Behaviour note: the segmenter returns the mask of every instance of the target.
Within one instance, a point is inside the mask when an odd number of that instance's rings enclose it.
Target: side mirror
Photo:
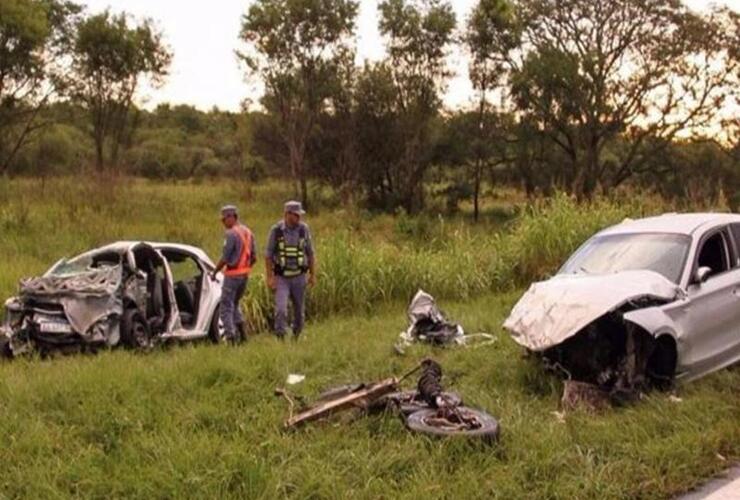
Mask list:
[[[707,280],[712,273],[712,268],[705,266],[703,266],[698,268],[694,276],[693,282],[696,284],[701,284],[707,281]]]

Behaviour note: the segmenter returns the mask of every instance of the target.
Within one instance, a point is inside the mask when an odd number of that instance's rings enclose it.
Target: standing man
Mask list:
[[[232,205],[227,205],[221,208],[221,219],[226,230],[222,256],[211,276],[214,281],[218,272],[225,268],[220,305],[220,317],[224,331],[225,338],[232,343],[237,343],[248,340],[243,317],[240,310],[239,302],[245,293],[250,272],[256,261],[256,244],[251,231],[244,225],[239,222],[237,208]]]
[[[276,310],[275,315],[275,333],[281,340],[285,337],[288,315],[288,301],[292,302],[294,315],[292,327],[293,337],[296,341],[303,330],[305,315],[305,291],[307,284],[313,286],[316,282],[316,261],[309,228],[300,218],[305,214],[300,202],[290,201],[284,205],[284,219],[273,226],[269,234],[266,252],[266,269],[268,286],[275,291]]]

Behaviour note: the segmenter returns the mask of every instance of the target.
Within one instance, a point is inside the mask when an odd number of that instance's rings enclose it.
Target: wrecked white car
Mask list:
[[[171,243],[117,242],[82,254],[69,260],[61,259],[42,276],[20,280],[19,295],[6,301],[4,323],[0,329],[0,342],[6,355],[15,356],[34,351],[73,350],[122,345],[132,348],[145,348],[155,342],[170,339],[186,340],[208,338],[215,342],[221,341],[221,334],[217,311],[221,293],[221,285],[207,276],[216,267],[203,250],[191,246]]]
[[[740,214],[670,214],[638,220],[629,220],[599,232],[579,248],[553,278],[532,285],[515,306],[504,325],[516,342],[533,352],[540,353],[548,364],[563,372],[571,379],[595,384],[611,393],[632,392],[647,385],[668,386],[676,379],[693,379],[740,361]]]

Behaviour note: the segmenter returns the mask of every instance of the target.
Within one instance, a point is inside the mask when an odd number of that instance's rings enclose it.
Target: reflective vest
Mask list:
[[[251,247],[252,235],[249,229],[241,225],[235,225],[231,230],[235,232],[240,239],[242,244],[241,251],[236,266],[227,268],[224,272],[224,275],[230,277],[235,277],[248,275],[251,271]]]
[[[287,277],[294,277],[306,273],[308,269],[307,261],[305,253],[306,243],[306,231],[305,226],[299,225],[299,239],[297,245],[287,245],[285,240],[284,227],[280,224],[276,228],[275,240],[276,240],[275,264],[274,269],[276,275]]]

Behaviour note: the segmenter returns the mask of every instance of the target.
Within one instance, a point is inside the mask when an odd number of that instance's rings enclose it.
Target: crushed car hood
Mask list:
[[[76,332],[84,337],[89,335],[91,328],[95,323],[111,316],[120,316],[122,312],[122,301],[118,290],[121,285],[122,277],[122,271],[121,266],[113,266],[79,273],[58,276],[52,275],[21,280],[19,287],[21,300],[30,299],[38,299],[44,302],[58,303],[63,307],[66,317]]]
[[[559,344],[577,333],[591,322],[633,300],[644,298],[652,298],[669,301],[678,297],[682,291],[678,286],[656,272],[645,270],[636,270],[603,275],[574,274],[570,275],[558,275],[549,280],[532,284],[529,289],[516,304],[503,326],[509,331],[516,342],[532,351],[542,351]]]
[[[112,266],[104,268],[92,270],[86,272],[64,275],[49,275],[24,279],[20,283],[20,296],[90,296],[104,296],[113,294],[121,284],[121,266]]]

